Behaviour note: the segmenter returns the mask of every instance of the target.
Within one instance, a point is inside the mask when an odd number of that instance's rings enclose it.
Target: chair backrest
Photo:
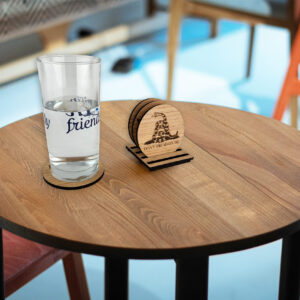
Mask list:
[[[7,0],[5,1],[0,1],[0,41],[8,40],[9,39],[34,32],[49,26],[64,22],[68,22],[80,17],[96,12],[98,10],[104,10],[118,5],[122,5],[133,1],[135,0],[37,0],[21,0],[17,1],[13,0]]]
[[[287,17],[288,9],[288,0],[190,0],[190,1],[203,3],[206,4],[210,4],[218,7],[231,10],[230,9],[244,13],[252,14],[260,16],[273,17],[281,19],[285,19]]]

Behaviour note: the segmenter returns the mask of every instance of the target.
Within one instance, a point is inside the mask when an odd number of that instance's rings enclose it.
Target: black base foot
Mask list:
[[[2,231],[3,231],[0,227],[0,300],[4,300],[5,298],[5,290],[4,273],[4,268],[3,251],[3,242]]]
[[[282,249],[281,264],[280,282],[279,293],[279,300],[299,300],[300,296],[300,232],[296,233],[283,239]]]
[[[128,259],[105,258],[105,300],[128,300]]]
[[[176,260],[176,300],[196,299],[199,300],[207,300],[208,296],[208,267],[209,257],[201,257],[203,258],[192,259],[188,259]]]

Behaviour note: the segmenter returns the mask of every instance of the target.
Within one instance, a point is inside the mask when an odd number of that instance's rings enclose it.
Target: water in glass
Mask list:
[[[44,119],[48,149],[52,174],[57,178],[66,181],[80,181],[85,180],[93,176],[98,171],[99,151],[99,143],[100,135],[99,131],[100,125],[100,109],[97,100],[87,99],[86,97],[72,96],[49,101],[44,104]]]

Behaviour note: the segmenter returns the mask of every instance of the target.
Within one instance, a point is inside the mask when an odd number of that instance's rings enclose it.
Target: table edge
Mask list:
[[[107,257],[120,257],[130,259],[166,259],[187,258],[191,258],[221,254],[239,251],[263,245],[286,237],[299,231],[300,231],[300,219],[284,227],[266,233],[237,240],[229,241],[206,245],[181,248],[142,249],[134,248],[124,248],[92,244],[65,239],[32,230],[0,217],[0,228],[8,231],[29,240],[52,247],[64,250],[81,253]]]

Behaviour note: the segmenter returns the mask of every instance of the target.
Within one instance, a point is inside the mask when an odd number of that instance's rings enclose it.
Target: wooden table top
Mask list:
[[[79,190],[60,190],[47,185],[42,178],[41,169],[48,158],[42,116],[38,115],[12,124],[0,130],[0,226],[26,238],[63,249],[108,256],[122,256],[130,258],[170,258],[227,252],[258,245],[283,237],[300,229],[300,132],[277,121],[245,112],[221,107],[191,103],[171,102],[182,112],[186,129],[183,148],[194,156],[194,160],[186,164],[151,172],[138,162],[124,147],[130,143],[127,128],[128,116],[137,101],[118,101],[114,102],[102,102],[101,107],[101,160],[106,170],[103,179],[95,185]]]

